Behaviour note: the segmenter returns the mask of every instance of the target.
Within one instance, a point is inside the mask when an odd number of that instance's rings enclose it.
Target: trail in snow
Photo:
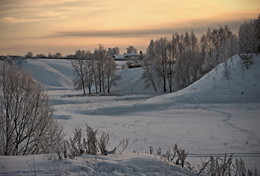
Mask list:
[[[235,125],[230,122],[231,118],[232,118],[232,114],[231,113],[219,110],[216,110],[204,108],[206,111],[215,112],[219,113],[223,115],[224,119],[222,120],[223,122],[224,123],[229,126],[235,129],[237,129],[249,135],[255,135],[253,136],[257,135],[253,132],[243,128],[235,126]]]

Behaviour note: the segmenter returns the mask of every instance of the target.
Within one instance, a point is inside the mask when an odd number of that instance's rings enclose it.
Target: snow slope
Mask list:
[[[157,110],[155,107],[161,107],[160,105],[164,106],[165,108],[174,106],[177,104],[204,104],[237,103],[260,103],[260,56],[254,55],[254,64],[247,69],[242,67],[242,62],[239,56],[235,55],[226,62],[230,71],[229,79],[228,80],[224,77],[224,73],[225,69],[224,64],[221,64],[214,69],[199,80],[194,83],[186,88],[177,92],[154,97],[148,100],[141,105],[140,106],[141,110],[148,106],[154,106],[152,108],[147,108]]]
[[[23,63],[23,67],[31,73],[33,77],[43,85],[45,89],[72,89],[73,87],[73,80],[72,82],[73,76],[73,72],[71,64],[71,60],[55,59],[28,59],[24,65]]]
[[[7,157],[0,156],[0,175],[29,175],[32,171],[26,162],[32,163],[34,157],[35,157],[36,168],[40,168],[39,175],[51,175],[56,168],[61,167],[62,173],[67,171],[72,175],[159,175],[190,175],[187,171],[172,165],[167,166],[157,157],[146,155],[151,145],[155,150],[160,147],[164,154],[173,144],[178,143],[180,147],[189,151],[188,161],[195,167],[203,158],[212,155],[221,157],[226,153],[232,153],[234,157],[242,157],[245,161],[247,167],[252,168],[256,166],[260,171],[260,132],[259,128],[260,118],[260,56],[254,56],[255,63],[247,70],[243,70],[239,56],[235,56],[228,61],[231,70],[229,81],[223,78],[224,64],[220,65],[195,83],[184,89],[174,93],[156,96],[149,94],[127,94],[142,92],[143,88],[140,80],[141,68],[118,71],[123,78],[113,92],[122,92],[120,96],[93,96],[81,97],[81,91],[71,90],[72,85],[64,80],[72,80],[68,69],[60,69],[69,67],[70,63],[66,61],[59,61],[43,60],[27,61],[35,79],[42,81],[48,89],[50,100],[54,107],[54,117],[62,123],[67,136],[71,136],[73,128],[81,126],[84,130],[86,122],[90,126],[109,133],[111,141],[108,149],[112,149],[121,141],[128,138],[129,144],[124,155],[110,155],[106,157],[100,156],[95,160],[90,156],[84,155],[73,160],[49,161],[44,156]],[[36,74],[40,70],[48,71],[48,77],[43,74]]]
[[[72,69],[71,60],[61,59],[28,59],[22,66],[32,74],[34,78],[42,84],[46,90],[73,89],[73,79],[75,76]],[[143,70],[142,68],[136,68],[132,69],[118,70],[117,74],[121,76],[122,79],[118,81],[117,87],[112,87],[111,93],[114,94],[144,94],[142,93],[148,94],[154,93],[153,88],[144,89],[144,82],[141,77]],[[120,68],[126,63],[118,60],[117,63],[117,67]]]
[[[118,74],[122,77],[121,78],[118,82],[118,84],[117,86],[112,88],[112,93],[117,94],[154,94],[154,90],[150,87],[146,89],[144,89],[145,84],[143,79],[141,79],[142,74],[143,72],[143,68],[134,68],[132,69],[120,70],[116,73]]]

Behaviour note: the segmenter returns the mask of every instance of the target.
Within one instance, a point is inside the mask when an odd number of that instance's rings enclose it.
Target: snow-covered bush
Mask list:
[[[96,129],[95,131],[94,128],[90,127],[91,126],[86,125],[87,137],[87,153],[90,154],[94,155],[97,154],[98,150],[98,140],[97,136],[98,130]]]
[[[242,158],[236,158],[235,162],[233,164],[233,157],[232,155],[228,156],[225,153],[225,155],[223,158],[219,157],[215,157],[211,156],[209,160],[206,162],[202,163],[201,167],[200,167],[197,175],[204,174],[206,174],[212,176],[232,176],[230,175],[239,176],[255,176],[259,175],[259,174],[256,168],[254,169],[246,169],[245,164]]]
[[[52,108],[49,104],[48,97],[42,89],[40,84],[33,79],[32,76],[14,65],[11,61],[5,61],[1,63],[0,72],[0,143],[0,155],[20,155],[37,154],[59,152],[59,147],[63,140],[63,128],[57,121],[52,118]]]
[[[68,140],[64,141],[63,153],[63,157],[65,158],[70,157],[68,158],[73,158],[77,156],[81,156],[84,153],[92,155],[96,155],[100,152],[101,155],[114,154],[118,148],[119,150],[119,154],[122,154],[128,145],[129,140],[122,140],[114,149],[110,151],[108,150],[108,146],[110,141],[110,137],[109,133],[103,132],[99,133],[98,129],[95,129],[86,124],[86,131],[85,135],[82,131],[82,129],[78,127],[74,129],[73,134],[74,132],[74,136]],[[59,158],[61,156],[58,152]]]
[[[107,155],[107,146],[108,148],[110,138],[109,137],[109,133],[102,132],[102,133],[98,141],[98,144],[101,154],[106,155]]]
[[[188,155],[188,152],[183,149],[179,148],[177,144],[175,144],[172,149],[173,151],[173,153],[171,153],[171,149],[169,147],[169,150],[164,154],[162,154],[162,151],[160,147],[157,149],[157,151],[156,155],[158,155],[164,158],[167,162],[171,162],[182,167],[187,167],[185,168],[191,169],[190,164],[186,159]],[[155,154],[154,152],[154,148],[151,146],[150,145],[149,153],[151,154]]]

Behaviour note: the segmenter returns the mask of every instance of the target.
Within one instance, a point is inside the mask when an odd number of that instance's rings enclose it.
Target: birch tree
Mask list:
[[[83,93],[83,95],[86,95],[86,90],[85,92],[86,84],[86,63],[85,65],[86,59],[86,52],[83,50],[77,50],[75,55],[76,59],[71,62],[72,64],[73,69],[75,73],[76,77],[73,81],[74,81],[74,85],[75,89],[79,90],[82,89]]]

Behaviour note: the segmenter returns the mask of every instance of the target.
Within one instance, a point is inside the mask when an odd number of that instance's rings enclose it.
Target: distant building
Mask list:
[[[134,54],[129,54],[119,55],[115,55],[113,56],[114,60],[122,61],[122,60],[126,61],[127,60],[133,60],[139,57],[139,55],[137,54],[132,53]]]
[[[114,60],[126,60],[124,56],[125,55],[115,55],[113,56]]]
[[[132,54],[125,54],[124,56],[125,58],[129,58],[133,59],[138,57],[139,55],[135,53],[130,53]]]

